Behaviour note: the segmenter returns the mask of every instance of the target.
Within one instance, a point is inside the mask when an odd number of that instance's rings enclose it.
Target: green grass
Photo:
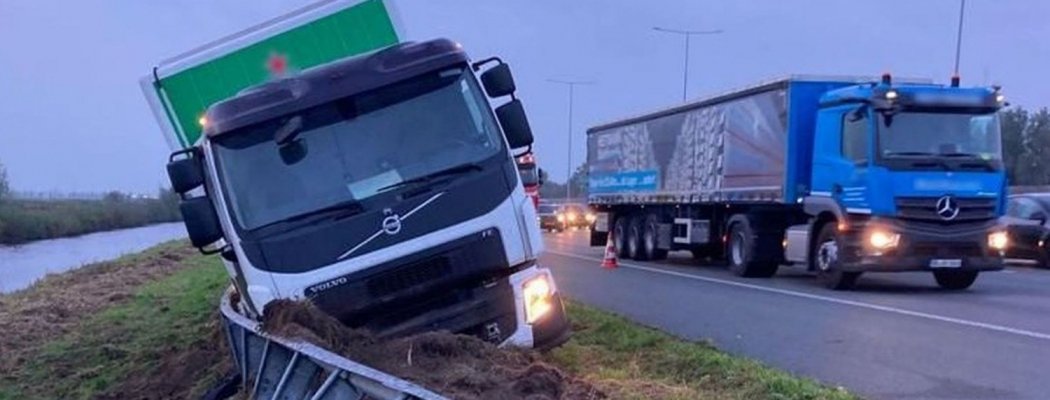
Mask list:
[[[641,326],[619,316],[576,303],[568,303],[567,310],[573,323],[574,333],[573,339],[565,345],[551,352],[547,357],[551,362],[579,376],[583,376],[608,392],[613,398],[638,399],[658,398],[681,399],[714,398],[745,399],[855,399],[845,390],[832,388],[767,367],[755,361],[729,355],[707,344],[682,340],[657,330]]]
[[[214,321],[219,296],[227,281],[227,275],[216,257],[195,256],[184,260],[190,267],[164,279],[144,285],[129,303],[110,308],[86,321],[81,329],[60,339],[47,344],[39,355],[26,365],[22,388],[0,388],[0,398],[55,398],[78,399],[94,398],[132,377],[153,374],[167,354],[178,353],[194,347],[215,345],[209,342],[218,338]],[[212,365],[187,365],[178,367],[199,371],[215,367]],[[209,380],[216,374],[207,373]],[[202,387],[192,389],[198,393]]]
[[[83,322],[81,328],[47,344],[25,367],[18,387],[0,387],[0,399],[51,398],[76,399],[99,398],[141,398],[143,392],[135,392],[135,385],[171,383],[178,392],[169,397],[194,397],[207,389],[230,364],[227,350],[223,349],[216,325],[217,301],[228,280],[218,258],[196,255],[183,260],[189,267],[163,279],[143,285],[129,301],[109,308]],[[546,361],[590,382],[614,398],[637,399],[855,399],[845,390],[832,388],[767,367],[754,361],[729,355],[707,344],[686,341],[594,308],[571,302],[566,306],[575,331],[569,343],[542,356]],[[205,358],[186,360],[178,358],[206,347]]]
[[[0,244],[19,244],[31,241],[80,235],[88,233],[141,226],[155,223],[176,221],[180,219],[177,203],[177,196],[169,191],[162,191],[159,199],[132,199],[119,193],[112,193],[102,200],[24,200],[6,199],[0,202]]]

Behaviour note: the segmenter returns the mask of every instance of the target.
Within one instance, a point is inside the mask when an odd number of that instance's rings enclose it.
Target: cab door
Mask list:
[[[814,153],[812,192],[834,197],[847,211],[870,212],[867,197],[867,188],[868,166],[871,158],[872,126],[866,107],[855,105],[845,105],[821,110],[818,119]]]

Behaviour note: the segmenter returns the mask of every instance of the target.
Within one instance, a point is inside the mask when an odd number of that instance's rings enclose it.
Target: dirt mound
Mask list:
[[[60,274],[49,275],[29,288],[6,295],[0,295],[0,379],[17,381],[18,374],[27,357],[36,353],[40,346],[66,334],[80,323],[100,310],[128,301],[140,285],[170,275],[186,266],[179,262],[196,251],[180,243],[170,243],[143,254],[91,265]]]
[[[301,338],[318,344],[354,360],[414,382],[444,395],[459,399],[601,399],[607,397],[587,382],[571,376],[543,362],[527,351],[516,349],[502,349],[475,337],[441,332],[433,332],[389,340],[379,340],[366,331],[347,328],[338,321],[307,302],[280,300],[269,303],[264,311],[262,329],[267,332],[281,336]]]

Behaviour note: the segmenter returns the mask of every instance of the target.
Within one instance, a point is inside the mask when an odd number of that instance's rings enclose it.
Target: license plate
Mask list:
[[[930,268],[960,268],[962,263],[960,259],[932,259],[929,263]]]

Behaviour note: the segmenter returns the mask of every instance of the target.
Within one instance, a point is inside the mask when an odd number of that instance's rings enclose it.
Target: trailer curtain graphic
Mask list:
[[[784,173],[787,124],[786,107],[786,90],[781,89],[758,94],[716,105],[701,107],[627,125],[591,132],[588,138],[589,154],[589,183],[590,193],[703,192],[711,193],[729,189],[736,190],[777,187],[781,185]]]

